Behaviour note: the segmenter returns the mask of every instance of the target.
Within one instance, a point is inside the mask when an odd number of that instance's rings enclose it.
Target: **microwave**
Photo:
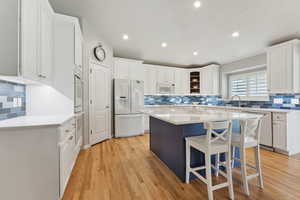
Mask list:
[[[157,83],[157,93],[160,94],[174,94],[175,92],[175,84],[169,83]]]

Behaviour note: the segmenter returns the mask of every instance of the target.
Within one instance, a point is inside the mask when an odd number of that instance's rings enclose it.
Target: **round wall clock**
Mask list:
[[[102,45],[99,45],[95,47],[94,50],[94,55],[97,60],[101,62],[103,62],[105,60],[106,56],[106,54],[104,48],[103,49]]]

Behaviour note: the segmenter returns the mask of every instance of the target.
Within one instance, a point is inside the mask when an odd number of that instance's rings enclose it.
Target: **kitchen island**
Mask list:
[[[204,123],[206,122],[230,120],[233,120],[233,126],[234,132],[239,133],[239,120],[261,117],[262,115],[251,114],[235,112],[212,110],[188,106],[177,108],[148,108],[143,111],[150,116],[150,149],[157,157],[183,181],[185,181],[185,137],[201,135],[206,134],[206,129],[204,129]],[[204,154],[198,151],[191,149],[191,167],[200,166],[204,165]]]

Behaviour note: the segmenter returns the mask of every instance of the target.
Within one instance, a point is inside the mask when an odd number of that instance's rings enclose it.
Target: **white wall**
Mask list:
[[[230,74],[248,70],[252,70],[256,68],[259,68],[267,64],[267,56],[265,53],[259,55],[250,57],[236,61],[231,63],[225,64],[221,66],[221,74],[220,79],[221,77],[220,83],[221,93],[223,98],[228,98],[228,75]]]
[[[112,70],[113,68],[113,50],[111,46],[105,42],[103,38],[95,31],[93,27],[84,20],[81,21],[81,22],[83,33],[84,45],[83,66],[83,70],[84,92],[84,102],[83,102],[85,114],[84,115],[84,142],[83,140],[84,145],[88,145],[89,143],[89,63],[90,59],[92,59],[96,61],[94,58],[93,53],[93,48],[99,44],[100,43],[101,43],[106,51],[106,60],[102,63],[101,64],[106,66]]]
[[[26,88],[26,114],[29,115],[70,115],[74,113],[74,105],[73,101],[62,94],[53,88],[49,86],[43,85],[27,85]]]

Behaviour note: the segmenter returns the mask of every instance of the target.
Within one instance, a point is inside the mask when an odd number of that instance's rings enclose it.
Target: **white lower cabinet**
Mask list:
[[[300,113],[299,111],[290,111],[292,112],[282,113],[273,113],[273,146],[275,149],[275,151],[289,155],[293,155],[299,153],[300,153],[300,147],[299,143],[300,139],[299,129]]]
[[[64,193],[67,184],[73,168],[77,156],[76,147],[76,142],[75,137],[76,135],[75,130],[75,126],[72,124],[75,124],[74,120],[71,120],[61,127],[60,126],[61,132],[60,131],[61,136],[61,140],[62,140],[59,145],[60,151],[60,196],[62,197]]]

